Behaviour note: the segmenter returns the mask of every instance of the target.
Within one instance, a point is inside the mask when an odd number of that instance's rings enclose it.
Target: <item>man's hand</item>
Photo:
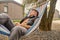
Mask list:
[[[24,23],[20,24],[21,26],[27,28],[28,30],[31,26],[29,24],[28,26],[26,22],[22,22]]]
[[[16,26],[20,26],[24,27],[28,29],[32,26],[28,25],[27,24],[27,23],[29,19],[25,19],[27,20],[23,20],[25,21],[21,23],[21,24],[17,22],[15,24]]]
[[[15,22],[15,26],[20,26],[20,23],[19,22]]]

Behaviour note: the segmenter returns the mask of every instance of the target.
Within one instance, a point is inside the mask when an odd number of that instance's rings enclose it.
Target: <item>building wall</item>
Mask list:
[[[0,13],[4,12],[3,11],[3,5],[5,4],[1,3],[0,4]]]
[[[4,6],[8,5],[6,6],[8,6],[8,10],[7,14],[9,15],[11,19],[22,19],[23,17],[23,7],[22,6],[15,3],[0,3],[0,13],[3,13],[4,11]]]
[[[7,6],[7,3],[0,3],[0,13],[3,13],[4,11],[4,6]]]
[[[8,11],[9,15],[14,19],[22,19],[23,17],[23,7],[20,6],[16,4],[12,3],[8,3],[8,9],[9,7]]]

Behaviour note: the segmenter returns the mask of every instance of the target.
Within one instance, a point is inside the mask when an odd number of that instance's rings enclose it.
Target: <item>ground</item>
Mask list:
[[[22,40],[60,40],[60,20],[54,20],[52,23],[52,31],[46,31],[48,32],[44,31],[39,31],[39,29],[38,28],[28,36],[24,36],[19,39]],[[4,40],[4,37],[8,38],[6,36],[2,36],[2,38],[0,35],[0,40]],[[6,38],[5,40],[7,40]]]
[[[52,23],[52,30],[55,30],[60,31],[60,20],[54,20]]]

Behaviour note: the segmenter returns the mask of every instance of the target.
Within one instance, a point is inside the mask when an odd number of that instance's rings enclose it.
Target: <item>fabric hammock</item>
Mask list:
[[[43,15],[46,7],[48,3],[45,4],[41,7],[36,8],[36,9],[39,13],[39,17],[38,15],[39,18],[36,19],[34,23],[26,32],[24,36],[27,36],[36,29],[39,25],[41,21]],[[9,36],[10,35],[10,31],[6,31],[9,29],[6,30],[6,29],[3,25],[2,29],[0,26],[0,31],[1,33],[0,34],[8,35]],[[28,13],[27,17],[29,15]]]
[[[39,13],[38,17],[40,17],[36,19],[34,23],[27,31],[25,35],[26,36],[27,36],[32,32],[38,27],[40,23],[45,10],[45,8],[46,8],[48,3],[45,4],[41,7],[36,8],[36,9]],[[28,13],[28,15],[29,15],[29,14]]]
[[[3,34],[9,36],[10,35],[10,31],[2,25],[0,23],[0,34]]]

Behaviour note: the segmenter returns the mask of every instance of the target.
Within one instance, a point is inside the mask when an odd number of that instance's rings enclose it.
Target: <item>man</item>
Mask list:
[[[13,28],[10,36],[10,40],[19,40],[20,37],[24,35],[27,30],[32,26],[39,13],[38,12],[37,10],[33,9],[32,10],[29,16],[22,19],[23,20],[19,23],[17,23],[16,27]],[[30,21],[30,22],[29,23],[29,21]],[[31,23],[31,21],[32,21],[32,22]]]
[[[19,23],[17,23],[16,27],[15,25],[15,28],[13,24],[11,28],[8,27],[10,26],[7,27],[11,32],[11,36],[10,34],[9,40],[19,40],[19,38],[25,34],[28,29],[32,26],[39,13],[38,12],[37,10],[33,9],[32,10],[30,13],[30,15],[22,19],[23,20]],[[8,21],[11,25],[11,22],[9,22],[10,20],[8,17],[9,21],[8,19],[5,23],[6,25],[7,26]],[[3,24],[2,23],[2,25],[3,25]],[[5,25],[4,24],[4,26],[5,26]],[[13,29],[13,27],[14,27],[14,28]]]

